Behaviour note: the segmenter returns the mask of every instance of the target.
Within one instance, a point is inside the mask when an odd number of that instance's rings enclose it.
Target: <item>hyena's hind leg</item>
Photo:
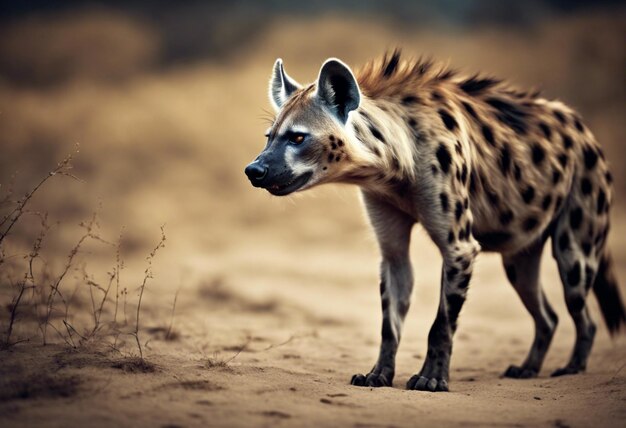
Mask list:
[[[576,340],[570,360],[566,366],[554,372],[553,376],[576,373],[585,370],[596,332],[596,325],[592,320],[586,305],[587,294],[598,278],[602,282],[610,272],[607,263],[599,263],[607,257],[605,242],[609,224],[608,211],[610,200],[610,188],[599,177],[588,172],[588,175],[583,177],[577,185],[578,177],[575,178],[573,188],[565,206],[557,221],[553,236],[553,254],[556,260],[563,285],[567,308],[574,322],[576,330]],[[595,291],[606,318],[605,303],[606,299],[597,293],[597,286]],[[609,290],[616,290],[615,282],[613,281]],[[622,307],[618,292],[617,295],[618,307]],[[587,165],[587,169],[594,169]]]
[[[542,290],[539,277],[541,257],[545,243],[545,239],[540,239],[529,247],[515,254],[509,255],[503,255],[503,263],[506,271],[507,277],[517,292],[524,305],[534,320],[535,328],[535,337],[527,357],[521,366],[511,365],[505,372],[503,376],[513,378],[529,378],[536,377],[540,370],[558,322],[557,316],[547,300]]]
[[[351,384],[358,386],[370,386],[374,387],[391,386],[395,372],[395,359],[400,339],[403,322],[409,307],[413,283],[412,269],[409,258],[409,248],[411,229],[416,221],[407,215],[383,202],[364,194],[365,205],[371,222],[375,231],[382,255],[382,259],[380,271],[380,284],[381,302],[383,315],[380,351],[377,362],[368,374],[356,374],[352,377]]]

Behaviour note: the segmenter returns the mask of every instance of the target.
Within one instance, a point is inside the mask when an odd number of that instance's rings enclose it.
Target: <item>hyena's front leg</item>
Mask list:
[[[365,195],[364,199],[369,216],[377,236],[383,259],[381,264],[380,279],[380,289],[383,317],[381,334],[382,338],[378,360],[368,375],[357,374],[352,377],[351,384],[358,386],[370,386],[374,387],[391,386],[395,372],[395,358],[400,339],[403,322],[409,307],[413,281],[412,270],[409,258],[409,246],[411,229],[415,221],[405,214],[371,197]]]
[[[448,391],[450,357],[452,349],[452,338],[457,326],[457,318],[465,300],[472,273],[473,262],[479,251],[479,246],[471,234],[471,214],[466,210],[466,220],[458,223],[464,225],[450,230],[446,239],[442,241],[432,230],[428,231],[440,247],[443,257],[440,300],[437,314],[428,336],[428,349],[426,358],[420,372],[410,378],[407,384],[407,389],[430,391]]]

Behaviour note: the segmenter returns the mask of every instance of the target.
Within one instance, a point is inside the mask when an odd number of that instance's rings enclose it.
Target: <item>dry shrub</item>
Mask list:
[[[51,178],[58,175],[76,178],[72,173],[72,156],[68,156],[24,196],[16,201],[12,201],[10,192],[3,199],[0,224],[0,288],[11,296],[7,309],[6,327],[1,347],[7,349],[20,342],[30,340],[35,337],[34,326],[38,329],[42,344],[46,345],[60,339],[73,349],[95,343],[104,344],[121,354],[119,336],[129,335],[135,339],[138,356],[120,362],[119,368],[125,371],[140,372],[154,371],[155,366],[144,359],[143,347],[140,340],[142,300],[148,282],[153,278],[152,265],[157,252],[164,247],[166,238],[163,226],[160,239],[148,255],[142,281],[137,289],[138,295],[132,323],[127,322],[127,302],[128,288],[123,286],[120,279],[124,264],[120,251],[122,234],[116,244],[100,236],[97,216],[95,212],[88,221],[79,223],[83,232],[70,250],[59,272],[54,274],[41,254],[45,238],[50,229],[47,214],[29,211],[29,203]],[[80,266],[81,250],[89,242],[114,249],[115,261],[105,283],[101,284],[93,277],[88,274],[85,260]],[[34,215],[41,219],[41,231],[34,241],[28,255],[7,254],[8,242],[13,229],[24,217]],[[84,305],[89,311],[73,312],[81,307],[75,304],[79,295],[88,295],[90,304]],[[14,337],[14,331],[18,320],[23,321],[26,337]],[[171,334],[174,312],[173,308],[167,335]],[[118,311],[123,312],[124,321],[118,321]],[[20,316],[23,312],[30,315],[25,321]],[[72,281],[71,276],[77,272],[82,273]],[[24,272],[17,276],[15,272]]]

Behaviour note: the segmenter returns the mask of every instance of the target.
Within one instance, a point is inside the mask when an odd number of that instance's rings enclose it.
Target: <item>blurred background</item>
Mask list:
[[[211,278],[224,278],[247,294],[290,294],[306,303],[316,293],[315,284],[359,284],[376,298],[377,250],[361,210],[356,188],[333,185],[282,200],[250,186],[242,169],[263,148],[267,111],[267,83],[274,59],[282,56],[288,72],[300,82],[312,81],[325,58],[336,55],[355,68],[396,45],[412,56],[430,55],[469,73],[481,71],[508,79],[521,87],[539,87],[547,97],[561,99],[579,111],[611,159],[617,189],[614,232],[611,239],[621,266],[626,260],[625,244],[619,235],[626,183],[625,115],[626,103],[626,1],[530,0],[522,2],[447,0],[373,2],[350,0],[287,1],[162,1],[34,1],[2,2],[0,12],[0,191],[21,195],[79,145],[73,170],[83,183],[61,176],[49,182],[33,201],[32,208],[48,212],[55,225],[45,246],[49,264],[62,263],[81,230],[76,225],[98,210],[102,236],[114,241],[123,228],[125,257],[139,256],[136,271],[143,273],[142,259],[159,238],[159,225],[166,224],[167,246],[156,266],[157,281],[170,298],[183,272],[191,272],[193,285]],[[14,231],[9,253],[25,253],[38,231],[36,218],[25,218]],[[436,283],[439,269],[431,269],[438,254],[422,233],[413,245],[433,256],[415,263]],[[102,276],[111,262],[111,251],[91,247],[91,267],[102,257]],[[438,288],[431,286],[420,296],[436,304]],[[504,281],[494,258],[495,276]],[[333,312],[332,302],[318,309]]]
[[[34,264],[34,278],[16,315],[12,341],[31,340],[0,356],[0,413],[43,424],[122,426],[208,426],[271,426],[284,418],[296,426],[362,422],[361,426],[412,426],[416,420],[445,426],[524,425],[576,426],[585,425],[619,426],[624,419],[624,343],[609,340],[594,299],[588,299],[600,330],[587,375],[549,380],[547,374],[567,361],[575,335],[549,248],[544,252],[543,281],[547,296],[562,320],[540,379],[524,382],[498,379],[508,364],[521,362],[532,340],[532,321],[506,280],[498,254],[480,256],[455,341],[452,375],[454,392],[415,405],[417,397],[399,389],[422,364],[439,297],[440,254],[418,226],[411,245],[416,285],[399,355],[395,387],[375,392],[346,386],[353,373],[366,371],[377,356],[381,318],[378,288],[379,253],[354,187],[331,185],[281,199],[250,186],[242,170],[264,147],[268,113],[267,86],[274,59],[282,56],[288,73],[301,82],[313,81],[326,57],[339,57],[354,68],[398,45],[410,56],[430,55],[468,73],[479,71],[502,77],[523,88],[532,86],[578,110],[605,150],[615,178],[616,193],[609,239],[622,289],[626,283],[626,47],[626,1],[538,0],[517,1],[477,0],[367,1],[363,0],[69,1],[1,1],[0,6],[0,219],[68,154],[74,154],[73,172],[80,180],[55,175],[39,190],[7,239],[0,241],[0,337],[3,341],[20,282],[28,285],[28,256],[41,229],[38,213],[47,213],[50,226]],[[130,377],[104,357],[73,353],[40,347],[39,329],[50,324],[49,339],[64,344],[69,336],[99,331],[121,355],[138,355],[133,334],[140,285],[147,274],[139,333],[146,357],[161,367],[149,376]],[[56,391],[48,376],[69,374],[100,389],[78,394],[71,376],[71,392]],[[93,211],[98,213],[97,239],[87,239],[67,267],[69,258]],[[166,246],[155,256],[150,277],[146,257],[160,239],[160,226],[165,224]],[[58,297],[49,290],[66,268]],[[203,381],[172,387],[173,379]],[[58,395],[79,395],[80,399],[54,400]],[[98,318],[95,300],[103,299]],[[21,400],[29,396],[48,400]]]

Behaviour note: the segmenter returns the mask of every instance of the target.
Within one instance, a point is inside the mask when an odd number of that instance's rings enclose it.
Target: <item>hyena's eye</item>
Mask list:
[[[297,145],[302,143],[305,140],[306,134],[302,133],[292,132],[287,134],[287,139],[288,139],[290,143],[295,144]]]

